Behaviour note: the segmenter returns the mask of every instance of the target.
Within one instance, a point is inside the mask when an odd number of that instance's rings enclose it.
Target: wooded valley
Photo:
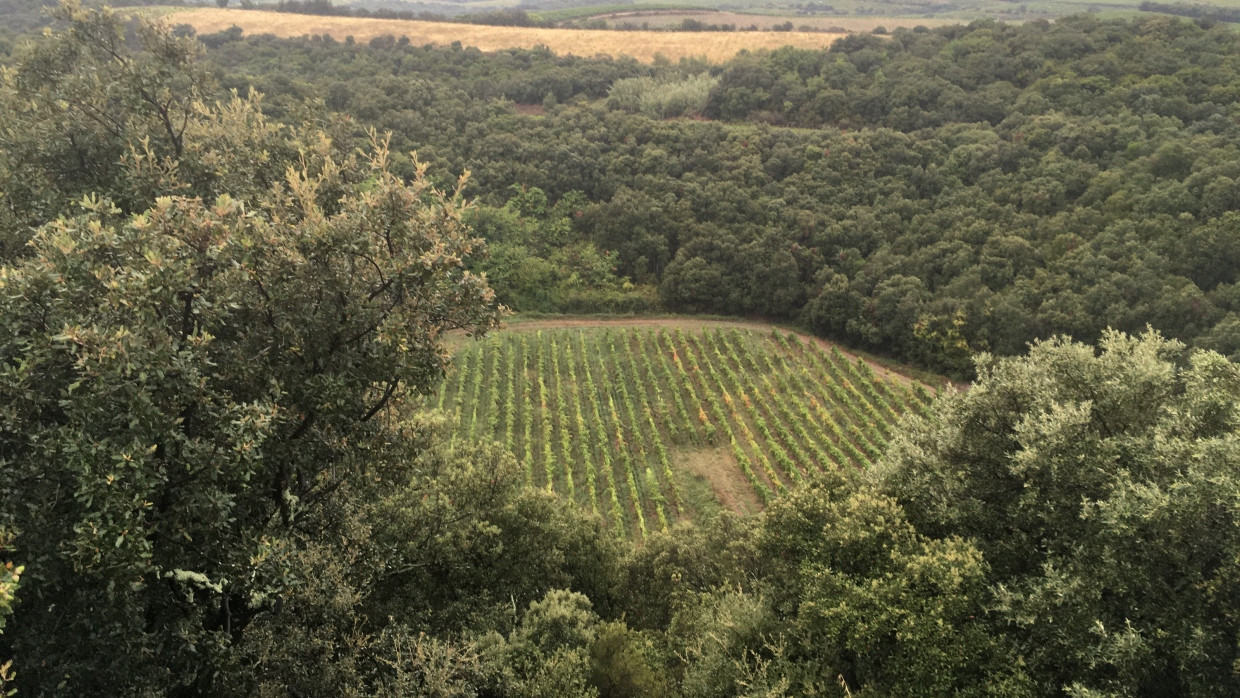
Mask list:
[[[1,0],[0,133],[0,695],[617,697],[622,696],[1231,696],[1240,679],[1240,35],[1207,17],[993,22],[848,35],[826,49],[747,52],[721,63],[554,55],[551,50],[421,46],[395,35],[365,41],[198,32],[162,11],[137,14],[65,0],[46,17]]]
[[[975,353],[1021,354],[1029,341],[1062,333],[1093,343],[1107,326],[1138,333],[1149,325],[1184,341],[1234,357],[1240,352],[1235,202],[1237,37],[1230,29],[1162,18],[1130,22],[1076,18],[1011,26],[987,24],[846,38],[827,51],[784,50],[737,59],[719,68],[691,63],[647,67],[632,61],[565,58],[525,50],[494,54],[375,41],[371,49],[331,42],[205,37],[227,87],[262,91],[266,111],[280,118],[310,97],[349,119],[343,129],[391,131],[396,153],[414,149],[440,178],[470,170],[472,192],[486,206],[501,207],[523,192],[507,210],[542,223],[543,239],[513,223],[480,230],[494,245],[490,276],[503,300],[514,308],[581,312],[640,310],[618,298],[586,303],[556,296],[556,274],[572,269],[564,245],[583,244],[613,255],[617,275],[658,290],[658,302],[669,309],[791,319],[825,336],[963,377]]]

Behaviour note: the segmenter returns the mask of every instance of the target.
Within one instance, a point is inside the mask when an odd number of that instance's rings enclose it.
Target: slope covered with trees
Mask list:
[[[825,335],[943,370],[968,374],[975,352],[1020,353],[1027,342],[1059,333],[1094,342],[1108,325],[1135,333],[1150,324],[1171,336],[1233,356],[1240,352],[1236,233],[1237,64],[1240,38],[1224,26],[1160,18],[1118,22],[1076,17],[1014,26],[985,23],[844,39],[827,51],[778,50],[712,67],[695,64],[645,66],[625,61],[560,58],[538,51],[481,52],[405,45],[395,39],[351,47],[326,40],[208,37],[209,59],[229,71],[228,84],[261,88],[277,112],[316,95],[363,126],[376,125],[444,171],[473,170],[472,192],[489,205],[504,204],[514,184],[539,189],[553,203],[570,200],[575,238],[614,253],[618,273],[639,284],[658,285],[660,300],[670,309],[751,314],[793,319]],[[649,91],[696,81],[705,70],[719,79],[703,100],[684,109],[719,121],[659,120],[627,111],[641,96],[606,101],[610,87],[630,77],[651,76]],[[549,106],[541,115],[514,110],[513,103]]]
[[[833,391],[804,372],[771,370],[766,377],[786,384],[766,401],[741,363],[781,363],[806,349],[728,334],[579,336],[579,362],[544,353],[549,370],[502,374],[503,350],[460,361],[452,389],[431,394],[448,367],[448,332],[487,333],[503,314],[484,277],[485,247],[467,221],[510,233],[513,249],[534,243],[552,266],[559,233],[606,258],[608,246],[575,225],[648,210],[614,200],[566,208],[548,180],[549,208],[533,190],[486,184],[491,207],[471,212],[456,186],[438,186],[416,158],[394,156],[381,134],[355,145],[349,119],[326,119],[285,92],[267,115],[259,98],[221,93],[190,38],[65,2],[56,31],[18,50],[0,75],[0,691],[22,695],[433,696],[799,696],[804,695],[1231,696],[1240,668],[1240,368],[1218,352],[1195,350],[1155,332],[1101,331],[1097,347],[1062,338],[1033,343],[1025,357],[978,356],[973,387],[906,411],[869,468],[815,467],[755,516],[672,522],[629,546],[601,519],[534,485],[556,484],[565,416],[457,400],[468,394],[546,400],[573,381],[609,380],[586,415],[568,417],[605,438],[636,443],[640,399],[619,376],[647,372],[637,348],[654,340],[669,351],[659,371],[699,362],[681,391],[720,398],[703,411],[718,429],[772,429],[749,457],[818,444],[830,456],[826,431],[784,440],[770,415],[798,407],[791,379]],[[517,133],[583,119],[748,139],[761,128],[651,122],[595,106],[551,107],[542,121],[516,117],[499,101],[481,107]],[[476,437],[510,416],[521,459]],[[421,408],[440,399],[463,408],[455,424],[426,414]],[[656,275],[666,290],[683,258],[685,242]],[[486,65],[462,50],[426,54],[462,58],[462,75]],[[1169,25],[1174,36],[1220,37],[1188,25]],[[634,293],[619,277],[603,275],[606,292]],[[566,273],[561,292],[587,290]],[[915,138],[878,130],[861,138]],[[636,462],[637,447],[610,452]]]

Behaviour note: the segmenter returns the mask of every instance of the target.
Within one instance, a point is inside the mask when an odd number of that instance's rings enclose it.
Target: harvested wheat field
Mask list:
[[[491,26],[403,20],[321,16],[234,9],[202,8],[173,13],[166,18],[170,23],[191,25],[200,34],[218,32],[237,25],[247,34],[271,34],[284,38],[308,35],[329,35],[339,41],[349,36],[362,43],[379,36],[406,36],[415,44],[447,45],[457,41],[487,51],[545,46],[557,54],[628,56],[644,62],[652,62],[658,54],[675,61],[683,57],[705,57],[708,61],[720,62],[730,59],[742,50],[772,49],[790,45],[801,48],[824,48],[843,34],[812,32],[687,32],[550,29]]]
[[[816,16],[769,15],[709,10],[634,10],[595,15],[589,18],[606,20],[610,25],[619,26],[629,23],[638,26],[644,25],[655,29],[679,25],[685,20],[695,20],[708,25],[732,24],[743,29],[754,25],[761,31],[768,31],[786,22],[791,22],[797,27],[810,27],[816,31],[841,30],[852,33],[868,33],[880,26],[890,30],[902,27],[912,28],[920,25],[930,28],[961,23],[961,19],[877,16]]]

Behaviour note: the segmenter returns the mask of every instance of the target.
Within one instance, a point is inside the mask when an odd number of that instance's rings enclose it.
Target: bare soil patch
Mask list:
[[[709,484],[716,500],[725,508],[736,513],[751,513],[761,510],[761,503],[733,456],[724,448],[710,448],[706,449],[677,450],[672,453],[673,466],[705,481]]]

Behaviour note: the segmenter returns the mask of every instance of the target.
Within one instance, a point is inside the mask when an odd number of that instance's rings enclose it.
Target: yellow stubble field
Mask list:
[[[558,54],[584,56],[628,56],[643,62],[652,62],[658,54],[674,61],[684,57],[703,57],[712,62],[727,61],[742,50],[773,49],[789,45],[800,48],[824,48],[844,34],[813,32],[689,32],[556,29],[490,26],[406,20],[321,16],[238,9],[201,8],[170,13],[164,19],[174,24],[189,24],[200,34],[213,33],[237,26],[247,34],[270,34],[285,38],[309,35],[328,35],[342,41],[349,36],[362,43],[381,36],[407,37],[416,45],[448,45],[456,41],[485,51],[543,46]]]

